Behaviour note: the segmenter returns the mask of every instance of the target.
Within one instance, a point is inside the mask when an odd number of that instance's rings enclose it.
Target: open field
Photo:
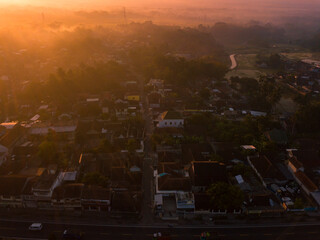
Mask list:
[[[265,75],[271,71],[267,69],[261,69],[257,67],[255,63],[256,61],[256,55],[258,54],[254,54],[250,53],[252,54],[240,54],[236,55],[237,67],[233,70],[227,73],[226,78],[229,79],[232,77],[236,76],[241,77],[258,78],[262,75]]]
[[[231,71],[226,74],[226,78],[229,79],[232,77],[237,77],[235,76],[242,77],[254,78],[258,78],[262,75],[266,75],[264,73],[259,71],[260,70],[246,70],[234,69],[236,70]]]
[[[319,62],[320,58],[320,53],[305,52],[301,52],[291,53],[284,52],[282,53],[281,54],[289,59],[294,60],[300,60],[309,59],[318,60]]]
[[[288,98],[282,97],[279,102],[276,106],[276,110],[280,113],[284,113],[285,112],[294,114],[297,110],[298,108],[297,102],[296,104],[292,98]]]

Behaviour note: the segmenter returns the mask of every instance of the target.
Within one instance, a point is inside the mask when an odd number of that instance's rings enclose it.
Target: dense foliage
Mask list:
[[[208,188],[207,193],[210,197],[212,210],[213,209],[220,210],[230,210],[242,208],[241,207],[244,200],[244,194],[239,187],[222,182],[218,182],[213,184]]]

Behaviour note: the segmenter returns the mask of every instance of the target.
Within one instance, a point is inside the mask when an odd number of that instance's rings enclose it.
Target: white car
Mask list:
[[[42,223],[34,223],[29,226],[29,230],[35,231],[39,231],[42,230],[43,226]]]

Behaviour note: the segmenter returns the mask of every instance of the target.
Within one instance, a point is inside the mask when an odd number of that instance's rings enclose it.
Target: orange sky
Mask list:
[[[299,7],[320,7],[320,0],[0,0],[0,3],[4,4],[35,5],[66,8],[64,7],[75,7],[79,8],[103,6],[113,5],[118,6],[138,7],[142,6],[149,7],[167,7],[178,6],[183,7],[187,6],[212,7],[231,7],[235,5],[250,5],[276,7],[290,7],[294,6]]]

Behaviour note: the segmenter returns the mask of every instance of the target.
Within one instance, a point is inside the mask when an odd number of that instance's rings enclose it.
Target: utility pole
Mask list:
[[[43,11],[41,15],[42,17],[42,26],[44,26],[45,20],[45,16]]]
[[[126,9],[127,8],[123,7],[123,12],[124,22],[126,26],[127,24],[127,18],[126,13]]]

